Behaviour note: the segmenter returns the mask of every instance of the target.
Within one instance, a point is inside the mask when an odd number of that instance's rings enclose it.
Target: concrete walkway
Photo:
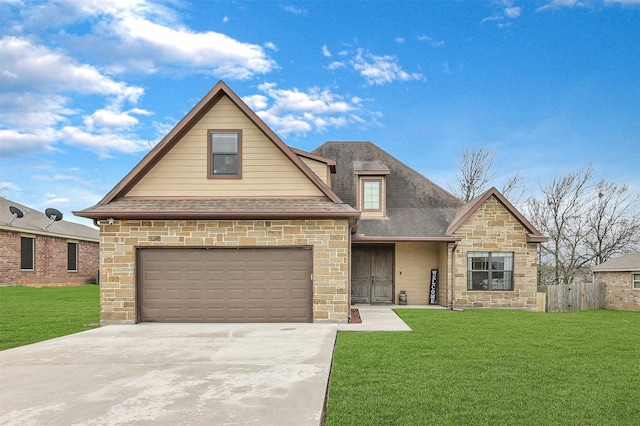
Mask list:
[[[362,322],[359,324],[339,324],[337,329],[348,331],[411,331],[411,329],[394,311],[394,309],[403,309],[407,308],[420,309],[447,309],[438,305],[379,305],[357,304],[351,307],[358,309]]]

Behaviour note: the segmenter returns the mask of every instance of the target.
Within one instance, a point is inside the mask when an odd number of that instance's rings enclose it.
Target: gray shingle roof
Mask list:
[[[261,217],[265,219],[282,217],[356,217],[360,214],[347,204],[337,204],[326,198],[308,199],[236,199],[232,198],[224,199],[155,199],[119,198],[107,204],[97,205],[73,214],[95,218],[168,218],[175,219],[198,218],[202,219],[231,218],[256,218]]]
[[[25,232],[37,234],[58,236],[64,238],[78,239],[95,241],[99,241],[99,231],[88,226],[71,222],[64,220],[54,222],[49,225],[50,219],[42,212],[16,202],[0,197],[0,229],[16,232]],[[9,206],[14,206],[20,209],[23,213],[27,213],[21,218],[15,219],[10,226],[8,224],[14,217],[9,210]],[[47,229],[43,229],[46,225]]]
[[[332,176],[332,188],[343,201],[357,208],[355,165],[371,167],[385,165],[390,173],[386,176],[387,196],[387,219],[375,219],[361,218],[358,233],[373,237],[398,237],[437,238],[446,237],[446,230],[463,204],[460,200],[419,173],[370,142],[327,142],[312,152],[327,158],[335,159],[337,173]]]
[[[597,272],[616,271],[623,272],[640,271],[640,252],[636,252],[634,253],[630,253],[614,259],[611,259],[603,263],[592,268],[592,271]]]

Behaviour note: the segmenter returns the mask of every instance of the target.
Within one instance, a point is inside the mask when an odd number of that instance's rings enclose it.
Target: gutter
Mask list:
[[[455,296],[456,280],[456,261],[455,263],[456,258],[455,253],[456,255],[456,250],[458,246],[458,242],[455,242],[452,249],[452,254],[451,258],[452,264],[451,268],[452,272],[452,299],[451,310],[456,310],[455,304],[456,300]]]

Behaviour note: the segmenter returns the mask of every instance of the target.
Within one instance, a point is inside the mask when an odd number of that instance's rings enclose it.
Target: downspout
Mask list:
[[[452,300],[451,309],[454,310],[455,308],[455,304],[456,300],[455,296],[456,280],[456,268],[455,255],[458,244],[458,242],[454,242],[452,250],[451,252],[452,254],[451,259],[452,263],[451,267],[452,275]]]

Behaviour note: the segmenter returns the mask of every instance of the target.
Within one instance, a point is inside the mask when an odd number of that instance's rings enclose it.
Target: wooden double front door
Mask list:
[[[351,297],[352,303],[393,303],[394,249],[394,245],[352,245],[352,264]]]

